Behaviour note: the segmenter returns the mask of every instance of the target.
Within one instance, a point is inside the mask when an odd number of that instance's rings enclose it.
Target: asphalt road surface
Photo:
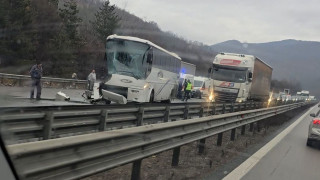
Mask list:
[[[42,100],[37,101],[28,99],[30,96],[30,87],[16,87],[4,86],[0,86],[0,107],[31,106],[39,106],[62,105],[79,105],[90,104],[86,99],[82,97],[84,90],[80,89],[72,89],[52,88],[42,88],[42,92],[41,96]],[[69,96],[71,102],[63,101],[54,101],[56,94],[60,91],[64,93],[68,96]],[[205,99],[201,99],[193,98],[188,100],[188,102],[198,102],[205,101]],[[175,103],[181,103],[182,101],[177,99],[172,102]],[[50,100],[45,100],[47,99],[52,99]]]
[[[314,147],[310,147],[306,146],[306,142],[309,123],[313,119],[307,114],[294,128],[285,135],[283,137],[277,144],[273,145],[264,156],[262,156],[260,160],[240,179],[245,180],[313,180],[320,180],[320,151],[319,144],[314,144]],[[249,166],[246,167],[238,172],[247,171]],[[311,112],[316,112],[319,108],[315,107]],[[249,157],[253,160],[260,157]],[[234,178],[238,179],[240,177],[233,176],[233,180]],[[241,169],[241,165],[237,168]]]

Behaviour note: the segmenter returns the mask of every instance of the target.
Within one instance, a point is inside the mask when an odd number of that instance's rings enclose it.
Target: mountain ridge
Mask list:
[[[320,80],[320,42],[316,41],[308,41],[292,39],[283,39],[285,40],[267,42],[261,43],[243,43],[238,40],[230,40],[215,44],[210,46],[214,51],[219,52],[225,52],[245,54],[255,55],[273,67],[273,79],[279,79],[277,80],[285,79],[291,81],[296,81],[300,82],[303,88],[308,90],[312,93],[319,97],[320,97],[320,88],[317,84]]]

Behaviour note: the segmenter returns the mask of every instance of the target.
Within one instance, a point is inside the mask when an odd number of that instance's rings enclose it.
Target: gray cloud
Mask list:
[[[320,0],[310,0],[306,1],[296,0],[270,0],[266,1],[248,0],[152,0],[110,0],[110,2],[148,21],[153,21],[157,22],[160,28],[166,31],[171,31],[186,38],[186,39],[203,42],[207,44],[212,44],[232,39],[236,39],[245,42],[265,42],[286,39],[295,39],[316,41],[320,41],[320,13],[319,9],[320,5]]]

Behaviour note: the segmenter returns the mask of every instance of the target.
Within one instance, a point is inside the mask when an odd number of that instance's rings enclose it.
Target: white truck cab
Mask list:
[[[263,101],[267,101],[269,98],[269,94],[271,82],[272,68],[268,65],[258,58],[252,55],[248,55],[229,53],[220,53],[216,55],[213,61],[213,66],[209,70],[211,76],[214,81],[214,96],[215,101],[220,102],[243,102],[248,100]]]

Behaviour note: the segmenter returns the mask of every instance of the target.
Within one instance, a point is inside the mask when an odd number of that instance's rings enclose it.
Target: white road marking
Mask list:
[[[274,138],[268,143],[260,149],[234,170],[225,177],[224,176],[223,180],[236,180],[240,179],[246,175],[265,155],[273,148],[288,134],[315,108],[313,107],[317,107],[318,103],[316,106],[312,107],[304,114],[297,120],[288,127]]]

